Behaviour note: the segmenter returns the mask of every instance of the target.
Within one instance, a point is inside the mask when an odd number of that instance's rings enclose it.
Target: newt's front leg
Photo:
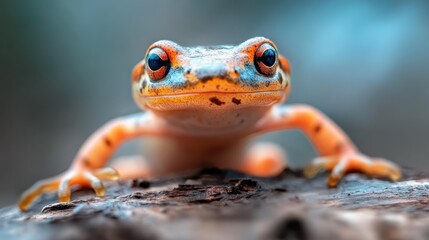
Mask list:
[[[43,180],[35,184],[22,195],[17,206],[23,211],[28,209],[35,198],[46,192],[57,191],[58,195],[59,201],[64,202],[70,201],[70,188],[72,185],[85,186],[91,186],[94,190],[97,196],[104,196],[105,190],[101,180],[115,180],[119,177],[117,172],[111,168],[102,168],[119,145],[128,139],[144,135],[160,135],[165,129],[159,126],[159,121],[154,121],[152,115],[144,113],[113,120],[109,122],[90,136],[90,138],[83,144],[72,165],[66,172],[55,177]]]
[[[401,178],[401,171],[396,165],[389,161],[379,158],[372,159],[360,153],[344,132],[331,120],[319,111],[309,106],[303,105],[296,105],[294,106],[274,108],[268,118],[259,126],[257,131],[269,131],[296,128],[302,130],[312,143],[321,156],[313,160],[305,169],[305,174],[310,177],[315,175],[320,171],[326,169],[332,171],[328,180],[328,186],[333,187],[337,186],[343,176],[348,172],[355,171],[359,171],[371,176],[382,178],[387,178],[394,181]]]

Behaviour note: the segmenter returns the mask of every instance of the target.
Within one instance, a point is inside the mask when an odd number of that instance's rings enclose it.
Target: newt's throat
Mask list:
[[[207,101],[209,101],[212,107],[204,110],[200,108],[177,110],[152,111],[157,115],[169,123],[170,127],[171,125],[192,135],[207,134],[213,135],[237,132],[248,129],[252,127],[265,116],[270,107],[265,106],[253,107],[234,108],[222,107],[228,104],[224,100],[213,97]],[[237,103],[233,103],[232,104],[237,105]]]
[[[285,98],[287,93],[283,90],[276,90],[274,91],[238,92],[198,92],[157,96],[153,96],[140,99],[139,105],[145,108],[155,111],[167,111],[182,110],[208,112],[223,110],[231,110],[233,111],[238,109],[247,108],[269,107],[276,103],[280,102]]]

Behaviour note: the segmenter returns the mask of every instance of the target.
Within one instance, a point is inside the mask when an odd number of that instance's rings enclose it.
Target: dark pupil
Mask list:
[[[273,66],[276,60],[276,56],[274,50],[270,49],[267,49],[260,58],[260,62],[261,60],[265,65],[269,67]]]
[[[162,60],[157,54],[151,53],[148,58],[148,65],[151,70],[155,71],[168,64],[167,63],[167,62]]]

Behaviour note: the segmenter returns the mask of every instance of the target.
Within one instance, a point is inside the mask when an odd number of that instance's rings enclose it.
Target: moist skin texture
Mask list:
[[[371,176],[393,180],[398,180],[401,176],[401,171],[396,165],[384,159],[372,158],[360,153],[344,132],[331,120],[321,112],[308,105],[281,105],[288,97],[291,85],[290,67],[286,58],[279,54],[276,45],[270,39],[256,36],[238,45],[183,47],[171,41],[157,41],[149,47],[143,60],[136,65],[132,72],[132,93],[136,103],[144,112],[111,120],[91,135],[78,152],[70,168],[65,172],[55,177],[39,181],[24,193],[18,203],[19,208],[24,211],[28,209],[35,198],[46,192],[56,191],[60,202],[70,201],[71,193],[70,186],[92,186],[97,196],[104,196],[105,190],[101,180],[112,179],[148,178],[197,170],[206,167],[228,168],[256,176],[267,177],[274,176],[285,170],[286,162],[284,150],[273,143],[249,143],[250,138],[267,132],[292,129],[299,129],[305,134],[320,155],[305,168],[305,174],[310,177],[322,170],[327,170],[331,172],[327,183],[329,187],[335,187],[346,173],[353,171],[359,171]],[[104,167],[111,156],[122,143],[132,138],[141,138],[145,140],[145,150],[143,155],[123,157],[111,167]]]

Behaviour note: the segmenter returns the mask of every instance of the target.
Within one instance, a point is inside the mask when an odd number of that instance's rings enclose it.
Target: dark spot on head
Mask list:
[[[233,96],[232,101],[233,103],[237,105],[240,105],[241,103],[241,99],[238,99],[234,97]]]
[[[266,87],[269,87],[270,83],[270,81],[266,81],[265,84]]]
[[[112,144],[111,140],[107,137],[105,137],[104,140],[105,144],[109,147],[113,146],[112,145]]]
[[[226,103],[220,100],[216,97],[211,97],[209,100],[213,103],[219,106],[224,104]]]
[[[240,115],[240,113],[237,113],[236,115],[237,119]]]
[[[187,69],[186,72],[186,74],[190,74],[191,73],[191,69]]]
[[[243,120],[242,118],[240,121],[241,124],[245,122],[244,118]]]
[[[140,88],[139,91],[141,95],[143,92],[143,88]]]
[[[141,89],[145,89],[147,85],[147,81],[145,79],[142,83],[141,87],[143,88]]]
[[[240,73],[239,72],[237,68],[234,68],[234,73],[236,74]]]
[[[316,134],[320,132],[322,128],[322,124],[320,122],[316,124],[313,129],[314,133],[316,133]]]
[[[213,77],[211,76],[205,76],[201,78],[200,77],[200,81],[203,83],[205,83],[211,80],[213,80]]]
[[[281,85],[283,82],[283,78],[282,74],[279,74],[279,76],[278,80]],[[287,85],[286,84],[286,86],[287,86]]]
[[[221,85],[216,85],[216,89],[219,90],[220,86]]]

